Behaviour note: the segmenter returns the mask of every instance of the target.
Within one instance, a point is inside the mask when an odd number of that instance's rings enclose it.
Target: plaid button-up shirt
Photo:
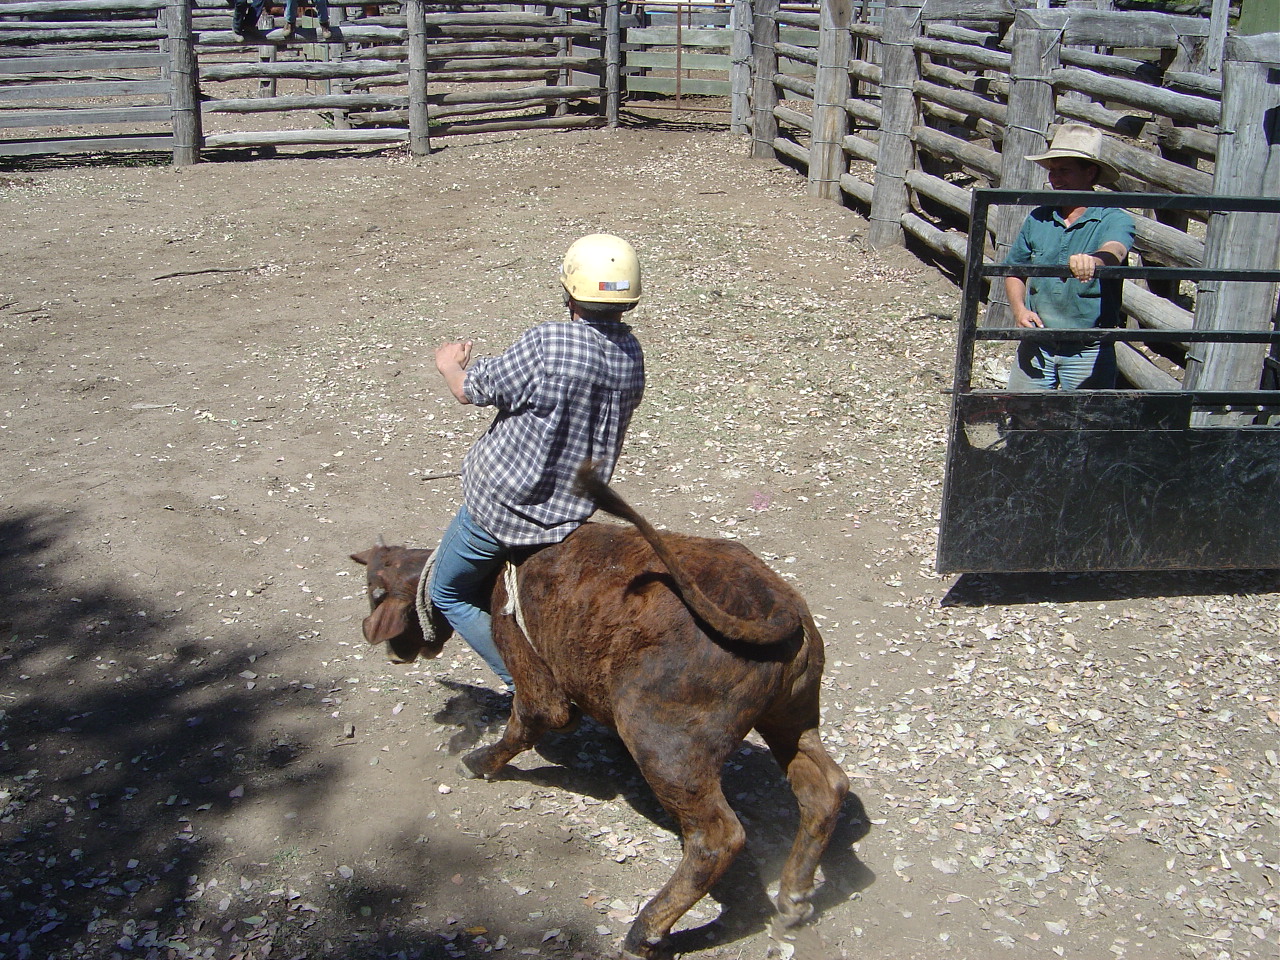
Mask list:
[[[628,325],[618,322],[574,322],[545,322],[525,332],[514,345],[498,357],[475,359],[467,371],[463,390],[472,404],[497,406],[499,415],[466,455],[463,465],[463,496],[472,517],[493,537],[509,547],[560,542],[595,511],[594,503],[572,494],[573,476],[583,459],[599,460],[606,480],[612,473],[633,413],[642,398],[645,379],[642,349]]]

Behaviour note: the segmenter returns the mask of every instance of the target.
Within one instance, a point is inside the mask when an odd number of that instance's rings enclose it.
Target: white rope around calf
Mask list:
[[[415,608],[419,619],[425,642],[430,645],[439,642],[436,618],[432,616],[432,605],[429,597],[430,589],[430,578],[434,568],[437,551],[433,550],[427,559],[419,578],[418,588],[415,593]]]
[[[538,652],[534,645],[525,620],[519,597],[518,568],[510,563],[506,563],[503,573],[507,596],[506,604],[501,612],[505,615],[514,615],[519,628],[534,651]]]
[[[436,618],[432,616],[433,608],[430,598],[430,580],[433,573],[437,551],[432,551],[423,568],[415,595],[415,606],[426,643],[433,644],[439,641]],[[519,599],[518,567],[510,563],[505,563],[503,570],[504,583],[508,598],[501,613],[505,615],[514,615],[518,626],[529,644],[537,652],[533,644]]]

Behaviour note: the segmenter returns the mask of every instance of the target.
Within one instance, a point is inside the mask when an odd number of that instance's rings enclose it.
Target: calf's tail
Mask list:
[[[634,525],[649,544],[670,573],[684,602],[693,613],[720,635],[730,640],[755,645],[769,645],[779,643],[795,636],[802,626],[802,618],[789,597],[778,597],[768,615],[763,617],[741,617],[719,606],[684,569],[667,545],[661,534],[637,511],[600,478],[596,471],[596,463],[588,460],[580,465],[576,474],[575,493],[591,500],[601,509]]]

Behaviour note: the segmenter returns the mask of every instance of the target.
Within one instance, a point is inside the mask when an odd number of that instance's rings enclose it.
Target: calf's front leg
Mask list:
[[[463,773],[476,778],[491,779],[503,767],[515,757],[535,745],[551,727],[539,712],[530,712],[523,709],[521,693],[517,690],[512,706],[512,711],[502,736],[496,743],[471,751],[462,758]]]

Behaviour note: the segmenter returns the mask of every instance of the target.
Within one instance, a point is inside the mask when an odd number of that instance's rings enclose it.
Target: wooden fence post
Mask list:
[[[558,25],[568,25],[571,19],[569,11],[565,8],[544,7],[544,15],[552,16]],[[557,38],[557,56],[567,58],[573,54],[571,37],[567,33]],[[559,70],[555,79],[548,81],[548,85],[568,86],[572,81],[572,72],[568,67],[564,67]],[[559,99],[554,105],[548,105],[546,112],[548,116],[565,117],[568,113],[568,101]]]
[[[428,105],[427,36],[425,10],[422,0],[406,0],[405,9],[407,21],[409,70],[408,95],[409,144],[411,155],[425,156],[430,154],[429,114]]]
[[[617,128],[619,121],[621,94],[621,29],[620,0],[606,0],[605,13],[605,113],[607,126]]]
[[[852,45],[852,36],[849,29],[852,18],[852,0],[822,0],[820,11],[820,31],[817,68],[814,89],[813,123],[811,132],[808,177],[808,193],[821,199],[836,200],[841,198],[840,177],[848,168],[842,143],[849,127],[846,105],[850,95],[849,63]]]
[[[173,142],[173,162],[175,166],[189,165],[199,162],[202,139],[198,66],[193,36],[191,8],[187,0],[170,0],[166,12],[169,45]]]
[[[1280,111],[1280,80],[1276,79],[1280,58],[1280,34],[1228,37],[1222,69],[1223,99],[1213,188],[1214,194],[1268,197],[1280,196],[1280,134],[1274,122]],[[1222,269],[1275,269],[1280,259],[1280,218],[1273,214],[1237,212],[1213,214],[1206,230],[1204,265]],[[1195,329],[1272,330],[1275,322],[1277,284],[1201,282],[1196,303]],[[1183,388],[1205,390],[1258,390],[1267,344],[1203,343],[1189,350]],[[1239,422],[1250,415],[1231,414],[1196,419],[1201,422]]]
[[[777,136],[778,128],[775,110],[779,98],[774,79],[779,67],[776,47],[778,35],[777,13],[780,0],[756,0],[752,31],[753,92],[752,157],[772,159],[776,156],[773,143]]]
[[[912,85],[919,79],[919,66],[914,44],[921,34],[923,0],[887,0],[882,35],[883,63],[880,137],[870,215],[869,241],[873,247],[902,246],[906,240],[900,217],[908,211],[909,201],[906,176],[915,165],[915,153],[911,133],[919,121],[920,113]]]
[[[731,25],[732,33],[729,76],[730,82],[731,132],[743,135],[750,133],[751,54],[752,34],[752,9],[751,0],[733,0],[731,15]]]
[[[1209,74],[1220,74],[1226,39],[1230,9],[1230,0],[1212,0],[1209,35],[1206,44],[1206,56],[1204,64]]]
[[[1040,190],[1045,188],[1045,171],[1024,157],[1045,151],[1048,141],[1048,129],[1055,114],[1055,96],[1050,73],[1060,65],[1059,48],[1060,28],[1047,26],[1037,18],[1035,11],[1023,9],[1017,12],[1011,34],[1012,41],[1007,117],[1002,151],[1000,187],[1007,189]],[[1027,211],[1007,206],[997,211],[995,222],[995,259],[1003,260],[1019,229]],[[1002,281],[991,284],[984,326],[1011,326],[1012,319]]]

